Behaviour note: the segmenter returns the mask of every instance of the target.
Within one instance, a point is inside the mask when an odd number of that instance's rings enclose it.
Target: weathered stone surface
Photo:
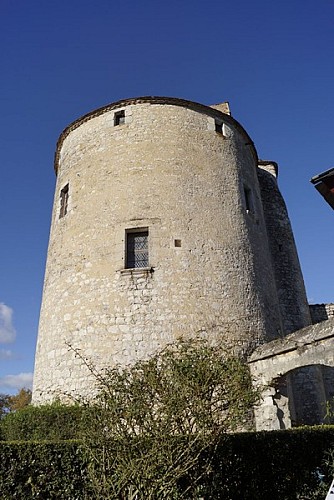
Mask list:
[[[270,249],[273,265],[276,287],[282,322],[282,327],[285,334],[293,332],[311,323],[311,318],[302,275],[300,269],[300,265],[294,239],[285,203],[277,185],[277,166],[274,162],[264,161],[259,161],[259,167],[258,174],[261,190],[261,194],[265,217]]]
[[[270,342],[260,346],[253,352],[249,359],[250,364],[251,363],[255,362],[291,352],[298,355],[306,353],[309,347],[315,346],[319,342],[330,341],[334,335],[334,318],[333,318],[330,320],[306,327],[282,338]],[[330,361],[334,361],[332,352],[324,350],[324,357],[323,362]],[[267,373],[266,378],[270,377],[271,375]],[[287,360],[287,356],[283,359]],[[311,358],[313,355],[311,352]]]
[[[258,175],[258,159],[252,141],[242,127],[226,112],[179,99],[147,97],[120,101],[90,113],[65,129],[58,142],[55,166],[57,178],[36,356],[33,397],[34,402],[41,402],[67,393],[88,395],[93,389],[94,378],[72,349],[77,350],[98,369],[114,363],[128,364],[146,356],[177,338],[200,334],[210,339],[238,347],[238,351],[249,352],[261,344],[283,335],[282,323],[292,325],[291,311],[299,315],[296,325],[303,326],[309,322],[300,305],[306,302],[304,288],[292,294],[283,320],[274,262],[280,256],[270,248],[267,223]],[[126,270],[126,231],[144,228],[149,232],[149,268]],[[67,213],[60,218],[61,197],[68,185]],[[124,124],[115,126],[115,113],[124,110]],[[294,265],[294,278],[302,282],[298,260]],[[287,216],[285,211],[280,216],[285,225]]]
[[[309,306],[310,310],[311,318],[313,324],[320,323],[318,322],[325,321],[334,317],[334,306],[333,302],[328,304],[312,304]]]
[[[259,347],[254,351],[249,360],[249,364],[252,376],[258,386],[266,387],[261,405],[255,412],[257,430],[268,430],[278,428],[287,428],[293,425],[322,423],[326,415],[326,404],[333,402],[334,392],[334,318],[331,319],[305,328],[280,339],[275,340]]]

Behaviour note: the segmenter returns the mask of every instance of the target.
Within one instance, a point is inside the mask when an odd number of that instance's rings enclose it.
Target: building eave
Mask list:
[[[311,178],[310,182],[311,182],[323,197],[328,204],[334,209],[334,168],[332,168]]]

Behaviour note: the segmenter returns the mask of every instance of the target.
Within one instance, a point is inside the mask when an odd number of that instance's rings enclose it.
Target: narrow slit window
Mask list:
[[[223,135],[223,123],[216,120],[215,123],[215,131],[220,134]]]
[[[144,230],[138,231],[126,231],[126,268],[144,268],[149,266],[148,243],[148,229]]]
[[[254,209],[253,202],[253,198],[251,189],[245,186],[244,187],[244,196],[246,212],[249,213],[253,213]]]
[[[114,126],[116,126],[123,125],[125,122],[125,110],[122,110],[118,112],[115,112],[114,119]]]
[[[60,195],[60,209],[59,218],[63,218],[67,213],[68,208],[69,188],[69,184],[68,184],[61,190]]]

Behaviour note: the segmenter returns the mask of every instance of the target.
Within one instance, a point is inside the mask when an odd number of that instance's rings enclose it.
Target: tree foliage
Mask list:
[[[252,388],[247,366],[238,359],[217,346],[211,346],[205,341],[179,341],[145,361],[139,361],[132,366],[125,368],[117,366],[106,371],[103,375],[97,373],[99,392],[93,403],[87,403],[92,407],[91,420],[87,426],[85,441],[90,458],[90,471],[96,493],[96,498],[157,499],[192,498],[199,487],[199,481],[205,475],[210,474],[215,449],[226,433],[249,425],[252,408],[258,397]]]
[[[9,398],[10,396],[6,394],[0,394],[0,418],[1,418],[8,413],[9,409]]]
[[[9,403],[10,411],[16,411],[22,409],[26,407],[31,403],[32,393],[30,389],[22,388],[21,388],[17,394],[9,397]]]
[[[30,389],[21,388],[16,395],[0,394],[0,418],[1,418],[11,412],[14,412],[18,410],[22,409],[26,407],[30,404],[31,400],[32,393]]]

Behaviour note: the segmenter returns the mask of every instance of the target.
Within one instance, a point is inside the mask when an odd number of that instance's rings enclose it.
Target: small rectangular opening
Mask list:
[[[181,239],[175,239],[174,242],[174,246],[180,248],[181,246]]]
[[[125,110],[120,110],[122,111],[115,112],[114,117],[114,126],[118,126],[124,124],[125,122]]]
[[[149,267],[148,240],[148,228],[140,228],[132,230],[126,230],[126,268],[144,268]]]
[[[218,133],[223,135],[223,123],[216,120],[215,121],[215,131]]]
[[[64,217],[67,213],[68,206],[69,190],[69,184],[68,184],[61,190],[60,195],[60,209],[59,218],[60,218]]]

